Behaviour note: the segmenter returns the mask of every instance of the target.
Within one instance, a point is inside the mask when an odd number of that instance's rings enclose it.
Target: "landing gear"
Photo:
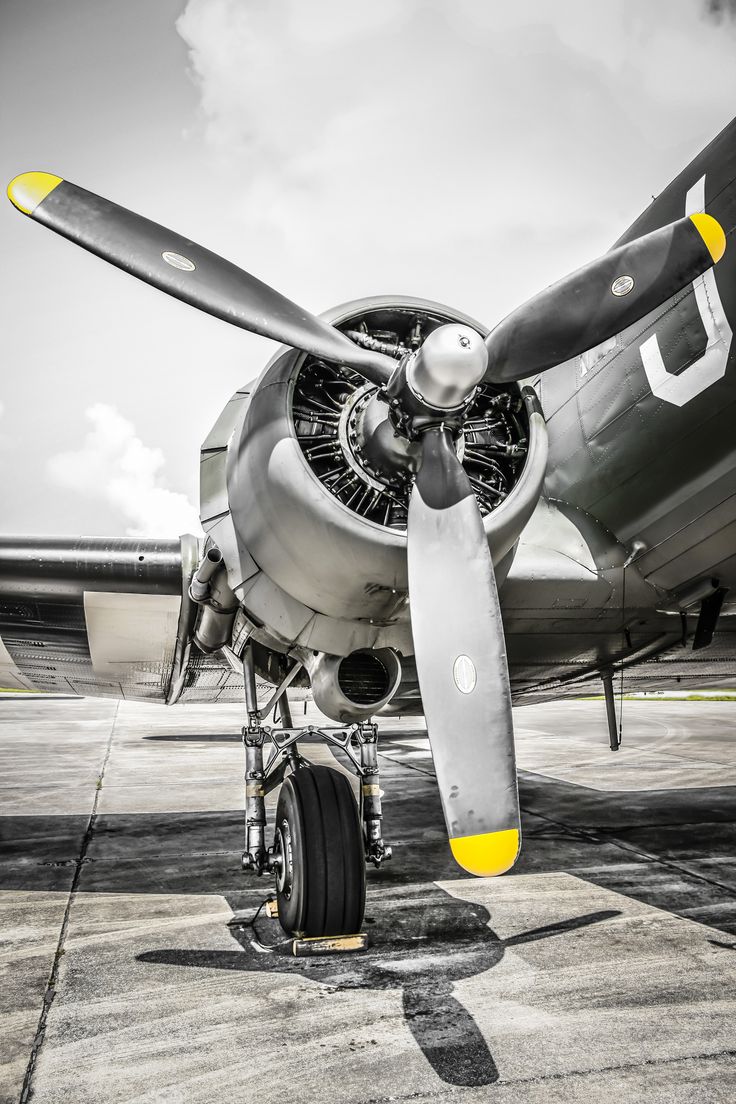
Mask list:
[[[247,645],[243,656],[248,722],[242,733],[246,756],[246,833],[243,868],[258,874],[275,874],[279,921],[287,934],[311,937],[353,935],[360,931],[365,909],[365,865],[368,860],[378,866],[391,856],[391,849],[383,842],[376,724],[353,724],[347,729],[293,729],[284,684],[276,691],[266,710],[277,705],[283,727],[275,730],[263,725],[257,704],[252,653]],[[343,750],[361,781],[359,811],[350,781],[344,772],[307,761],[298,750],[298,740],[307,733]],[[272,847],[266,847],[266,796],[280,784],[280,789]],[[264,764],[264,746],[270,744],[268,757]]]
[[[284,781],[278,800],[272,862],[275,868],[279,920],[287,932],[299,932],[309,936],[354,934],[361,930],[365,905],[365,869],[362,833],[357,807],[350,783],[346,776],[331,768],[316,765],[298,770]]]

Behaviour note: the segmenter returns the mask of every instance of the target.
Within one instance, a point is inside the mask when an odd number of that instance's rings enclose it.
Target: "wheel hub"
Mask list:
[[[280,824],[276,826],[274,841],[274,855],[273,864],[276,874],[276,883],[278,892],[288,900],[291,895],[293,884],[293,852],[290,828],[287,820],[283,819]]]

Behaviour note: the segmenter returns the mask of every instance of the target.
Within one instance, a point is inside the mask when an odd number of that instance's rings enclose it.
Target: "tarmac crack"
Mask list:
[[[487,1099],[491,1099],[495,1090],[504,1086],[519,1086],[527,1084],[541,1084],[575,1078],[649,1068],[659,1068],[691,1062],[707,1062],[722,1059],[736,1059],[736,1050],[724,1049],[719,1051],[658,1058],[646,1059],[578,1070],[568,1070],[536,1076],[509,1078],[500,1077],[492,1086],[487,1086]],[[411,1093],[373,1098],[366,1098],[361,1104],[395,1104],[402,1101],[439,1099],[467,1092],[467,1086],[448,1086],[448,1088],[431,1091],[418,1091]]]
[[[574,838],[583,839],[593,843],[598,843],[604,840],[620,850],[637,857],[645,862],[659,865],[674,871],[683,877],[690,878],[723,891],[733,897],[734,893],[733,887],[720,881],[695,872],[685,865],[635,846],[622,840],[613,832],[585,826],[571,826],[538,812],[532,812],[522,806],[523,811],[558,828],[567,832]]]
[[[96,784],[92,807],[75,865],[74,872],[62,920],[57,944],[51,969],[44,994],[40,1016],[22,1086],[19,1104],[26,1104],[32,1099],[33,1091],[32,1082],[38,1058],[44,1042],[49,1014],[56,995],[60,964],[65,951],[65,943],[68,930],[71,911],[96,822],[99,799],[110,754],[120,706],[119,701],[116,707]]]
[[[406,762],[384,752],[377,752],[378,756],[384,758],[398,766],[421,774],[426,777],[436,778],[435,772],[431,770],[427,770],[420,767],[415,764]]]
[[[685,865],[639,848],[620,840],[614,836],[610,836],[608,840],[620,849],[638,856],[648,861],[653,862],[675,871],[682,876],[688,877],[710,886],[724,891],[731,896],[734,896],[734,891],[732,886],[712,878],[709,878],[690,869]]]
[[[680,876],[693,879],[734,896],[733,887],[720,881],[695,872],[685,865],[635,846],[621,839],[615,831],[610,832],[593,826],[570,825],[521,805],[523,811],[567,833],[570,837],[597,843],[604,839],[620,850],[635,856],[648,863],[654,863],[677,872]],[[434,778],[434,773],[420,767],[413,763],[409,763],[384,752],[377,752],[380,756],[400,767]],[[618,831],[636,830],[637,825],[624,825]],[[677,823],[678,828],[684,826]]]

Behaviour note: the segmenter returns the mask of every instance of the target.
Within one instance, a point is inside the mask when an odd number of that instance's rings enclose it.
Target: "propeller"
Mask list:
[[[455,858],[467,871],[484,876],[502,873],[514,864],[521,842],[510,691],[503,628],[492,560],[481,514],[455,446],[477,385],[483,380],[502,384],[533,376],[590,349],[641,319],[703,273],[724,254],[726,236],[717,221],[707,214],[695,214],[619,247],[553,285],[510,314],[483,340],[468,326],[442,325],[400,363],[376,350],[358,346],[331,325],[303,310],[246,272],[183,237],[59,178],[45,173],[27,173],[13,179],[7,193],[17,209],[159,289],[228,322],[332,362],[347,365],[380,388],[390,404],[390,434],[415,442],[406,452],[407,469],[419,464],[409,503],[407,534],[409,593],[418,678],[451,846]]]
[[[722,258],[726,244],[725,233],[716,219],[704,212],[686,217],[614,249],[547,288],[508,315],[490,334],[486,340],[489,356],[488,380],[498,383],[517,381],[545,371],[596,346],[632,325],[684,288]]]
[[[184,237],[53,174],[29,171],[16,177],[8,187],[8,196],[18,210],[108,261],[165,292],[227,322],[330,361],[345,364],[379,386],[387,384],[397,365],[392,357],[355,344],[334,327],[301,308],[247,272]],[[496,383],[512,382],[542,372],[604,341],[642,318],[717,262],[725,251],[725,234],[717,221],[705,213],[691,215],[613,250],[547,288],[507,316],[487,337],[489,364],[485,378]],[[448,391],[469,393],[456,382],[447,386]],[[435,406],[443,410],[449,403],[440,400]]]
[[[28,172],[16,177],[8,187],[8,196],[18,210],[93,253],[176,298],[232,324],[332,362],[346,364],[377,385],[386,384],[397,363],[392,357],[358,346],[331,325],[298,306],[244,270],[182,236],[59,177],[43,172]]]
[[[441,424],[423,433],[421,461],[410,499],[407,530],[408,573],[412,628],[422,701],[452,852],[457,862],[475,876],[499,875],[512,866],[520,849],[520,825],[511,704],[504,635],[495,578],[486,534],[472,487],[456,453],[452,433]]]

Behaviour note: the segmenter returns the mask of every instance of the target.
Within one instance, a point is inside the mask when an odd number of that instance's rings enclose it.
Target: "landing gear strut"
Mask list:
[[[246,814],[243,868],[258,874],[275,873],[279,920],[286,933],[310,936],[337,936],[359,932],[365,909],[365,862],[378,866],[392,855],[383,840],[376,725],[371,723],[352,724],[346,729],[293,728],[284,684],[276,691],[267,709],[278,707],[282,728],[263,726],[257,702],[252,649],[247,645],[243,657],[248,724],[242,729],[246,760]],[[361,781],[359,810],[348,776],[334,768],[312,764],[299,753],[298,740],[307,735],[343,749]],[[265,796],[280,784],[281,789],[278,800],[273,845],[267,848]],[[268,755],[264,764],[264,749],[268,742]]]

